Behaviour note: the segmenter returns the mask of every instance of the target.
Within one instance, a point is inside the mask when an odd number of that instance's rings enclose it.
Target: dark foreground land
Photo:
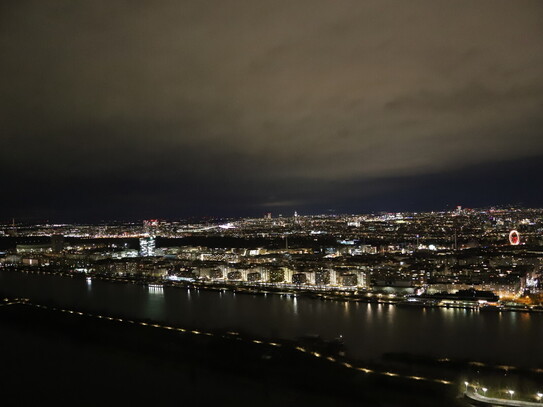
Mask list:
[[[0,306],[1,386],[0,401],[3,406],[46,405],[82,405],[145,404],[164,405],[177,402],[181,405],[292,406],[424,406],[453,406],[466,405],[457,399],[458,389],[454,386],[360,372],[289,348],[268,346],[232,337],[195,335],[123,322],[88,317],[32,307],[28,304]]]

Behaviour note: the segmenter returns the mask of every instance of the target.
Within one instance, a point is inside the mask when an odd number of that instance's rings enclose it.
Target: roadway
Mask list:
[[[478,393],[474,392],[465,392],[464,396],[469,399],[477,402],[480,404],[486,404],[492,406],[530,407],[541,407],[543,404],[539,402],[534,402],[518,400],[510,399],[502,399],[483,396]]]

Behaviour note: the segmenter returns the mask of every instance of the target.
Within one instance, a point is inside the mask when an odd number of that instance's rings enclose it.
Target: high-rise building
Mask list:
[[[148,236],[150,237],[146,237],[140,238],[140,256],[144,257],[148,257],[156,255],[155,254],[155,250],[156,246],[154,237]]]

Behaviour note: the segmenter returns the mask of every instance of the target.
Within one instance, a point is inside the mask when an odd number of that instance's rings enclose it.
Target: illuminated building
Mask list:
[[[330,281],[330,273],[326,270],[319,270],[315,272],[315,284],[318,286],[322,286],[329,285]]]
[[[294,273],[292,276],[292,283],[295,284],[302,284],[306,283],[307,280],[306,275],[305,273]]]
[[[261,274],[258,272],[250,272],[252,273],[248,273],[247,277],[247,281],[252,282],[256,282],[261,280]]]
[[[145,238],[140,238],[140,256],[144,257],[148,257],[156,255],[155,254],[155,238],[153,237],[143,237]]]
[[[355,286],[358,284],[358,280],[356,275],[354,274],[345,274],[340,276],[341,285],[344,286]]]
[[[242,281],[242,272],[240,271],[230,271],[232,272],[228,272],[227,275],[228,280]]]

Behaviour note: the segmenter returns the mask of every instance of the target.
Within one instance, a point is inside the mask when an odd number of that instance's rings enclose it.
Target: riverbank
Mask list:
[[[301,285],[260,283],[234,282],[188,281],[189,280],[175,281],[144,277],[134,278],[95,274],[68,272],[56,272],[25,269],[4,268],[3,271],[42,275],[49,275],[76,278],[82,278],[112,282],[142,285],[147,286],[151,285],[155,288],[166,287],[191,288],[219,292],[224,292],[228,291],[241,294],[260,295],[274,295],[295,297],[299,296],[327,301],[335,301],[357,303],[383,304],[414,308],[431,308],[454,309],[489,312],[499,312],[543,313],[543,306],[538,306],[529,307],[523,304],[513,305],[490,306],[477,303],[467,305],[448,302],[444,303],[427,299],[412,301],[405,296],[394,294],[387,294],[380,292],[374,292],[370,290],[338,289],[307,287]]]

